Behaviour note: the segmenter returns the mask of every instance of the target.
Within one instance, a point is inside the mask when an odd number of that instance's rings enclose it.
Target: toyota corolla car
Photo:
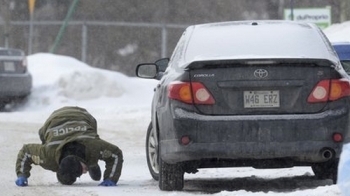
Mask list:
[[[350,81],[331,45],[321,30],[316,25],[289,21],[238,21],[195,25],[188,27],[181,37],[170,59],[161,59],[154,63],[139,64],[136,69],[136,76],[143,78],[157,79],[160,83],[156,86],[152,106],[152,119],[147,131],[146,146],[147,162],[152,177],[159,182],[160,190],[182,190],[184,185],[184,173],[195,173],[201,168],[235,167],[274,168],[287,168],[297,166],[310,166],[318,178],[336,180],[338,162],[343,142],[347,140],[350,122],[349,104],[350,98]]]
[[[1,111],[7,104],[15,101],[17,102],[22,100],[30,94],[32,87],[32,77],[27,68],[27,62],[25,52],[19,49],[0,48],[0,108]]]

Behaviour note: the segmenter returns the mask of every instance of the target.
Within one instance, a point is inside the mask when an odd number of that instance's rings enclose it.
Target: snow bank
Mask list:
[[[334,24],[327,28],[323,30],[326,35],[331,42],[341,42],[346,41],[350,42],[350,21],[349,21],[342,23],[338,24]]]
[[[118,72],[114,72],[92,67],[74,58],[70,57],[44,53],[41,53],[28,56],[28,68],[33,77],[33,90],[28,102],[23,109],[28,110],[48,109],[51,110],[66,105],[85,105],[91,105],[91,101],[104,100],[102,103],[117,103],[121,105],[127,103],[139,105],[140,103],[150,105],[154,87],[158,81],[128,77]],[[100,104],[102,108],[109,107],[104,104]]]

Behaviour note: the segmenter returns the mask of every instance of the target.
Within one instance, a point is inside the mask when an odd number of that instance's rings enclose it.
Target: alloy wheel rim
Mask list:
[[[158,174],[159,173],[159,169],[158,152],[158,141],[156,135],[155,136],[154,131],[152,128],[150,135],[149,134],[148,151],[148,155],[149,161],[153,171]]]

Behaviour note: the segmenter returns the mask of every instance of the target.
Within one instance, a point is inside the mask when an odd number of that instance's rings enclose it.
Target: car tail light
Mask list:
[[[178,100],[183,102],[186,103],[193,104],[191,103],[200,104],[214,104],[215,102],[211,94],[210,93],[202,83],[196,82],[173,82],[175,83],[171,83],[168,87],[168,97],[172,99]]]
[[[347,96],[350,96],[350,81],[346,80],[322,80],[316,85],[311,93],[308,98],[308,102],[311,103],[323,102],[330,101],[334,101]]]

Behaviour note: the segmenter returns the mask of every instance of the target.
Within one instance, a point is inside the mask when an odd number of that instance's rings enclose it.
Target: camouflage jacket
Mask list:
[[[117,182],[121,174],[123,159],[122,151],[116,146],[99,138],[97,131],[97,124],[95,118],[84,109],[77,107],[64,107],[53,112],[40,129],[38,134],[43,144],[25,144],[19,152],[17,157],[16,166],[16,173],[19,178],[19,176],[30,177],[31,164],[40,165],[45,169],[57,172],[58,170],[62,147],[69,142],[75,141],[85,146],[85,161],[88,166],[97,165],[99,160],[105,161],[106,169],[104,172],[104,180],[109,179]]]

